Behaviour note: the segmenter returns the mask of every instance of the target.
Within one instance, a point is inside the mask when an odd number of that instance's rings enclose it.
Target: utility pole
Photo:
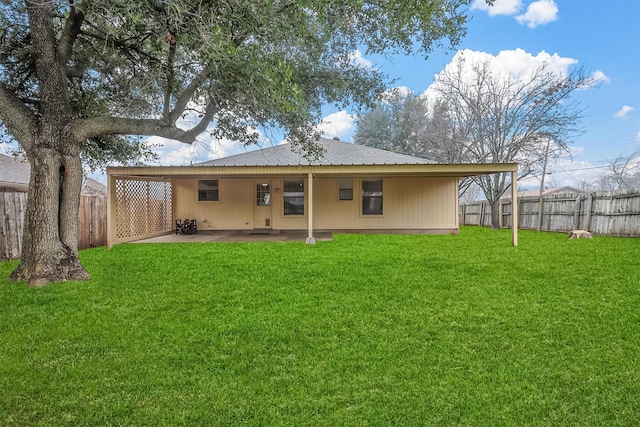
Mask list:
[[[545,180],[548,161],[548,156],[550,144],[550,138],[547,138],[547,143],[545,151],[543,167],[539,195],[539,207],[538,218],[537,231],[541,231],[542,226],[543,208],[543,200],[544,184]]]

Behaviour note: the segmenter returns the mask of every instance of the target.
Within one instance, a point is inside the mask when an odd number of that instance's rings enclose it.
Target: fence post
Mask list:
[[[590,231],[591,231],[591,224],[592,212],[594,196],[593,193],[589,193],[586,210],[587,217],[586,218],[585,230]]]
[[[576,199],[574,210],[574,221],[573,225],[574,225],[573,229],[580,229],[580,223],[579,225],[580,219],[580,212],[581,200],[582,200],[581,196],[577,196]]]
[[[543,211],[544,199],[541,191],[540,195],[539,200],[538,221],[537,227],[537,231],[541,231],[543,219]]]

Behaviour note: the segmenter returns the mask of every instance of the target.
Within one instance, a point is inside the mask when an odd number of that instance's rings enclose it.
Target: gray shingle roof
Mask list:
[[[0,154],[0,187],[7,187],[16,189],[20,191],[25,191],[29,181],[30,173],[30,167],[29,163],[18,161],[12,157]]]
[[[12,157],[4,155],[0,153],[0,187],[6,187],[15,189],[19,191],[27,191],[30,177],[30,164],[27,162],[22,162]],[[95,195],[106,196],[107,190],[105,185],[91,178],[86,177],[82,191],[82,195]]]
[[[333,166],[364,165],[378,165],[433,164],[434,162],[424,159],[396,153],[370,147],[329,139],[321,139],[317,142],[324,150],[324,154],[319,160],[311,161],[304,158],[301,154],[293,152],[289,143],[254,151],[200,163],[195,166],[295,166],[304,165]]]

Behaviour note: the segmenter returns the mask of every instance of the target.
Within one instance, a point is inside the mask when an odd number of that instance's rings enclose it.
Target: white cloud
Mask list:
[[[545,51],[541,51],[535,56],[521,49],[502,51],[495,57],[494,64],[494,70],[503,73],[511,74],[513,78],[524,79],[528,78],[533,70],[544,64],[548,67],[547,70],[558,76],[564,76],[568,74],[568,68],[578,62],[575,58],[561,57],[557,54],[551,55]]]
[[[385,101],[391,98],[392,99],[398,95],[402,97],[405,97],[412,93],[412,91],[409,87],[405,86],[398,86],[385,90],[380,96],[380,101]]]
[[[639,131],[636,136],[636,140],[639,141],[640,141],[640,131]]]
[[[322,122],[318,127],[325,137],[341,137],[351,132],[354,126],[354,117],[344,110],[330,114],[324,118]]]
[[[596,70],[592,75],[592,79],[596,82],[605,82],[609,84],[611,83],[611,81],[609,77],[604,74],[605,73],[600,70]]]
[[[160,158],[154,164],[177,166],[184,166],[228,156],[255,150],[271,144],[269,139],[260,129],[250,128],[250,131],[258,131],[258,144],[246,146],[239,142],[226,139],[216,139],[208,132],[215,127],[215,121],[209,125],[209,129],[197,136],[195,141],[191,144],[184,143],[155,136],[148,137],[146,143],[153,146],[153,150]],[[191,111],[176,122],[176,126],[181,129],[186,130],[193,128],[199,121],[197,106],[191,106]]]
[[[146,144],[152,146],[152,150],[159,155],[159,159],[156,163],[163,165],[178,166],[190,165],[194,161],[195,155],[192,146],[193,145],[155,136],[152,136],[147,139]]]
[[[558,20],[558,8],[556,4],[553,0],[540,0],[529,4],[525,13],[516,17],[517,21],[522,24],[526,24],[528,27],[532,28]]]
[[[361,52],[359,50],[355,50],[350,54],[350,58],[349,58],[352,65],[354,65],[365,68],[371,68],[373,67],[373,63],[369,60],[363,57]]]
[[[263,146],[272,143],[258,130],[259,134],[258,144],[246,146],[240,142],[227,139],[216,139],[207,132],[200,134],[192,144],[189,144],[155,136],[149,137],[146,142],[147,145],[153,146],[153,150],[160,158],[154,164],[177,166],[184,166],[259,149]]]
[[[486,11],[490,16],[505,15],[513,15],[517,13],[521,10],[522,6],[522,0],[495,0],[493,6],[487,5],[485,0],[474,0],[471,6],[471,9]]]
[[[6,143],[0,142],[0,152],[1,154],[10,155],[10,148],[11,148],[10,144]]]
[[[634,109],[634,108],[630,106],[624,105],[621,109],[614,114],[614,117],[617,118],[626,118]]]
[[[491,72],[504,79],[520,80],[524,82],[528,81],[535,70],[545,63],[548,71],[558,76],[566,76],[570,66],[579,62],[573,58],[561,57],[557,54],[552,55],[544,51],[539,52],[536,56],[521,49],[501,51],[495,56],[488,53],[464,49],[456,53],[449,64],[445,66],[444,72],[456,74],[459,63],[463,67],[462,74],[471,84],[474,74],[473,67],[479,63],[487,61]],[[433,85],[426,90],[426,96],[433,95]]]

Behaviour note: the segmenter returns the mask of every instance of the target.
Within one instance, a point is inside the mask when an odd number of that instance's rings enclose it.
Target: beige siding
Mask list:
[[[353,178],[353,201],[339,201],[339,178],[319,178],[314,179],[314,229],[354,230],[363,229],[457,229],[457,178],[401,177],[383,179],[383,216],[361,216],[361,178]],[[253,209],[255,201],[255,186],[259,179],[219,179],[220,202],[197,202],[197,179],[174,179],[174,218],[196,218],[199,230],[253,229]],[[289,216],[283,214],[283,179],[271,178],[272,228],[286,230],[307,228],[308,202],[305,202],[305,216]],[[309,193],[308,183],[305,178],[305,196]],[[202,179],[215,179],[210,176]]]
[[[251,229],[253,225],[253,195],[252,180],[246,179],[227,179],[219,181],[219,202],[198,202],[198,180],[174,180],[174,219],[197,219],[199,230]],[[216,179],[208,177],[206,179]]]
[[[456,194],[456,178],[419,178],[383,178],[383,216],[361,215],[361,178],[354,178],[354,197],[352,201],[340,201],[338,196],[339,186],[338,178],[319,178],[314,182],[315,228],[326,229],[446,229],[457,228],[455,213],[457,203]]]
[[[309,190],[307,179],[304,179],[305,203],[304,215],[284,215],[283,183],[284,179],[273,179],[272,184],[274,190],[272,206],[273,208],[273,229],[292,230],[301,230],[307,228],[307,221],[308,205],[307,198]]]

